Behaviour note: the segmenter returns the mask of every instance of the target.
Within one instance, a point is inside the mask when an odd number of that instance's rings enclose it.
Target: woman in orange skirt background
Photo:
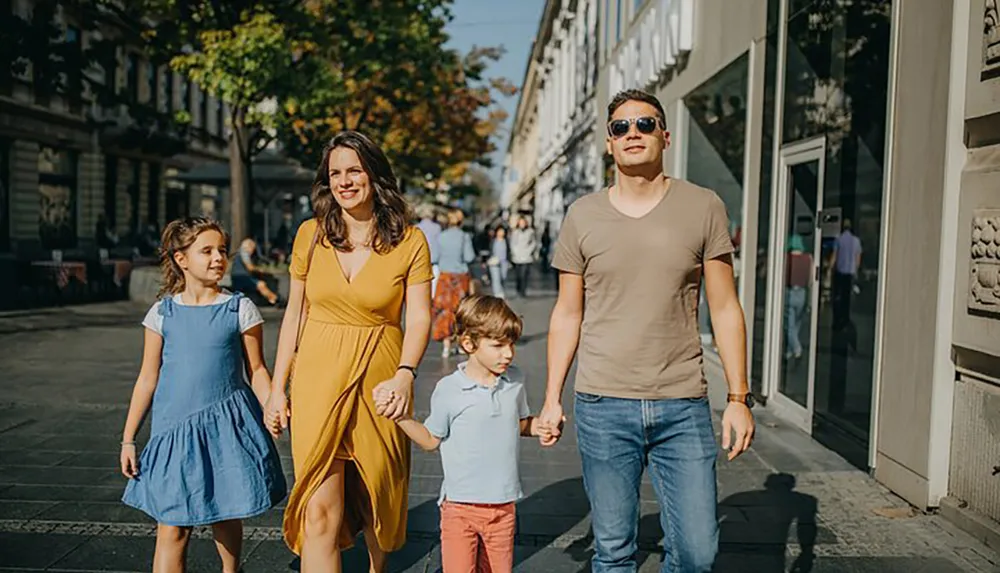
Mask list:
[[[470,281],[469,266],[475,259],[471,236],[462,229],[464,216],[461,210],[455,209],[448,213],[448,228],[442,232],[439,238],[439,264],[440,274],[434,295],[433,308],[433,324],[432,331],[434,340],[443,342],[442,357],[451,356],[454,341],[455,325],[455,315],[460,301],[470,293]]]

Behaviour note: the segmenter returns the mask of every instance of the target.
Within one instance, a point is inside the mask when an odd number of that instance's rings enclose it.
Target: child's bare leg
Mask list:
[[[187,570],[185,565],[187,548],[189,543],[191,532],[191,527],[181,527],[159,524],[157,528],[156,542],[152,573],[183,573]]]
[[[218,553],[222,561],[222,573],[237,573],[239,570],[243,536],[243,529],[241,520],[230,520],[213,524],[213,535]]]

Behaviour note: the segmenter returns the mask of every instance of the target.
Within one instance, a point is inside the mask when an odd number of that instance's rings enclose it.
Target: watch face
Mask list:
[[[750,408],[754,407],[756,403],[756,401],[752,393],[748,393],[745,400],[746,405]]]

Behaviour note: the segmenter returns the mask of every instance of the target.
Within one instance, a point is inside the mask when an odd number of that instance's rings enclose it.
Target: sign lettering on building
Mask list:
[[[694,26],[694,0],[655,0],[655,5],[647,10],[636,27],[639,32],[620,46],[609,69],[609,93],[613,94],[625,89],[644,88],[655,83],[677,64],[678,58],[692,49]]]

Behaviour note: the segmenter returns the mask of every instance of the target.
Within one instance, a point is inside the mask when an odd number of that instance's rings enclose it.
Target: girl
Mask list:
[[[147,513],[158,522],[153,573],[184,572],[186,550],[193,526],[211,524],[224,573],[235,573],[239,568],[242,537],[242,519],[263,513],[284,499],[286,486],[276,448],[264,425],[261,404],[266,398],[271,381],[262,354],[262,315],[248,298],[222,290],[218,285],[226,270],[228,237],[218,223],[205,218],[188,218],[171,222],[162,233],[161,262],[163,277],[162,298],[149,310],[143,322],[145,337],[143,362],[133,393],[122,441],[121,471],[129,480],[122,502]],[[137,461],[135,437],[151,404],[152,414],[151,436]],[[244,373],[249,375],[253,390],[245,382]]]

